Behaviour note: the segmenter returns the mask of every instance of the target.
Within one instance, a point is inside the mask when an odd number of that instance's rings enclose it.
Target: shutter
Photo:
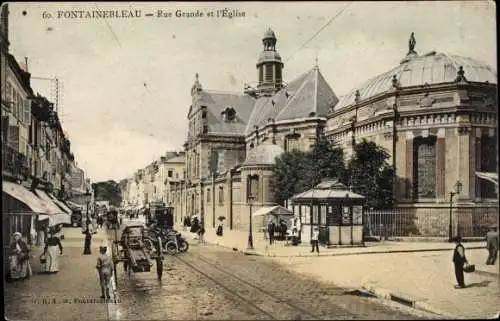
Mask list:
[[[6,143],[8,141],[9,125],[9,117],[7,116],[2,116],[1,126],[2,130],[2,143]]]
[[[27,99],[25,99],[24,102],[24,122],[28,125],[30,125],[31,121],[31,100]]]
[[[9,134],[8,140],[9,146],[10,146],[15,149],[16,152],[20,151],[19,150],[19,127],[17,126],[9,126]]]

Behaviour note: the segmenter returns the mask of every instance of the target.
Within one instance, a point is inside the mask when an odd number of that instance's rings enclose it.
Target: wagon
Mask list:
[[[114,229],[114,237],[111,251],[114,268],[115,284],[117,281],[117,264],[123,261],[124,269],[130,276],[133,273],[150,272],[154,261],[156,261],[156,269],[158,280],[161,280],[163,269],[163,256],[159,246],[151,251],[148,251],[144,245],[145,233],[145,227],[139,222],[125,222],[119,226],[121,227]]]

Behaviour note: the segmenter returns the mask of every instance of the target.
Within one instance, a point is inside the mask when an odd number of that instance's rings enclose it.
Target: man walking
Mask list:
[[[319,231],[318,227],[315,227],[312,234],[311,240],[312,248],[311,252],[314,252],[315,248],[316,250],[316,251],[319,255]]]
[[[499,241],[499,237],[497,229],[496,225],[495,227],[494,225],[486,235],[487,248],[488,252],[488,257],[486,263],[486,265],[494,265],[496,261],[498,255]]]
[[[267,231],[268,229],[269,240],[271,246],[274,242],[274,240],[275,224],[273,220],[270,220],[268,224]]]
[[[458,284],[454,287],[457,288],[465,288],[464,275],[464,264],[468,263],[468,262],[465,255],[465,249],[463,245],[461,243],[461,237],[456,235],[455,240],[456,246],[453,253],[453,260],[456,279]]]

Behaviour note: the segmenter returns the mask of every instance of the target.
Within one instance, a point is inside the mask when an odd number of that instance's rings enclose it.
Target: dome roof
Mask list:
[[[275,144],[267,143],[263,143],[248,151],[247,156],[242,166],[261,165],[275,165],[275,158],[281,155],[285,151],[281,147]]]
[[[407,87],[418,86],[426,84],[430,85],[444,83],[454,82],[457,76],[457,72],[462,65],[467,80],[473,82],[487,82],[497,84],[497,75],[496,71],[486,64],[471,58],[445,54],[441,53],[431,52],[422,56],[412,55],[407,56],[398,66],[376,77],[371,79],[358,88],[353,90],[345,96],[341,97],[339,103],[335,106],[335,110],[354,104],[356,93],[356,89],[359,90],[360,100],[364,100],[386,92],[391,89],[393,76],[396,75],[401,87]]]
[[[280,55],[277,51],[265,50],[261,52],[258,59],[258,64],[268,61],[282,61],[282,59]]]
[[[276,39],[276,36],[274,32],[271,28],[267,28],[269,29],[265,32],[263,39],[267,39],[272,38]]]

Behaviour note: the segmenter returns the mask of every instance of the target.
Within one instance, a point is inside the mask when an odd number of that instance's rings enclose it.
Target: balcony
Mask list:
[[[27,179],[30,173],[28,164],[25,156],[17,151],[13,148],[4,144],[2,147],[2,170],[3,174],[11,175],[17,178],[21,179]]]

